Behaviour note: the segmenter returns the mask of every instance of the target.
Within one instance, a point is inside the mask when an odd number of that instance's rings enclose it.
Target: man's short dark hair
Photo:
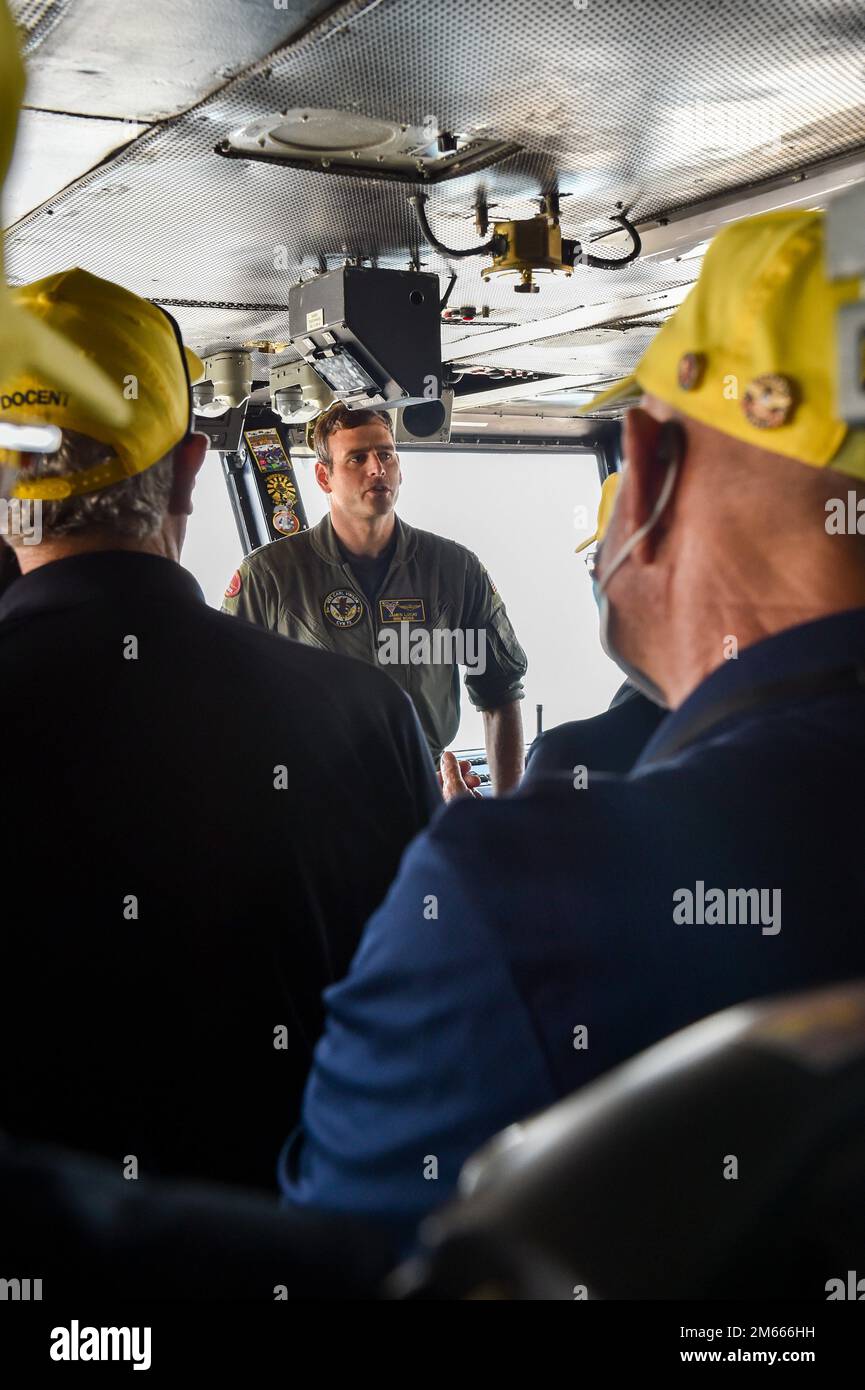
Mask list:
[[[378,421],[386,426],[393,439],[394,437],[393,425],[389,415],[383,411],[371,409],[350,410],[343,402],[338,402],[316,419],[312,441],[316,458],[325,464],[329,474],[333,468],[333,461],[330,449],[330,440],[332,435],[341,429],[352,429]]]

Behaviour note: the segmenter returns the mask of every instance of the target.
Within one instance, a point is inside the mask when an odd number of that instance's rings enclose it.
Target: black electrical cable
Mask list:
[[[439,307],[440,313],[443,313],[446,308],[452,293],[454,287],[458,279],[457,274],[452,272],[448,285],[443,297],[440,302]]]
[[[614,259],[601,258],[590,254],[584,254],[580,243],[575,243],[575,249],[579,247],[575,259],[592,268],[614,270],[632,263],[640,255],[642,248],[641,239],[637,230],[629,221],[625,214],[618,214],[613,216],[611,220],[620,223],[630,236],[632,241],[632,250],[622,258]]]
[[[409,196],[408,201],[414,210],[422,232],[428,243],[441,254],[448,258],[462,258],[482,254],[500,254],[502,238],[494,236],[484,243],[469,248],[455,249],[446,247],[435,237],[430,227],[424,207],[428,197],[424,194]]]
[[[447,247],[434,236],[425,213],[426,194],[418,194],[409,196],[408,202],[413,207],[422,232],[428,243],[446,258],[462,258],[479,254],[501,255],[506,248],[508,239],[495,235],[486,242],[471,248],[456,249]],[[632,250],[623,257],[615,259],[603,258],[584,252],[581,242],[564,243],[573,247],[574,260],[592,268],[613,270],[624,267],[637,259],[642,251],[641,239],[637,230],[624,213],[613,215],[612,220],[619,223],[628,233],[632,242]],[[441,307],[447,302],[445,298]]]

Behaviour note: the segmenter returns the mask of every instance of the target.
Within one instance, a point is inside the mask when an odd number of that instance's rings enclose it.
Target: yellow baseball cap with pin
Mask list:
[[[111,447],[114,457],[87,471],[44,477],[29,477],[23,466],[12,495],[19,498],[54,500],[95,491],[142,472],[163,457],[192,427],[191,385],[203,374],[203,365],[195,353],[183,346],[177,324],[163,309],[121,287],[78,268],[52,275],[12,291],[17,305],[35,320],[52,328],[79,351],[83,359],[97,364],[122,388],[128,407],[128,419],[107,421],[91,396],[80,391],[77,378],[62,390],[54,387],[41,369],[10,374],[0,362],[0,423],[25,424],[38,421],[85,434]],[[14,461],[26,464],[26,454]]]
[[[826,269],[824,213],[810,210],[781,210],[727,225],[710,243],[698,281],[678,310],[663,324],[631,376],[600,394],[578,412],[582,414],[651,393],[682,414],[737,439],[818,468],[828,467],[865,480],[865,430],[851,429],[840,415],[837,402],[838,370],[836,331],[839,309],[859,298],[859,279],[829,280]]]
[[[131,409],[120,388],[99,364],[83,352],[79,346],[66,340],[49,322],[29,314],[20,300],[7,286],[4,273],[2,239],[0,235],[0,375],[5,379],[24,374],[39,381],[41,387],[59,387],[76,394],[94,418],[116,427],[131,420]],[[5,181],[14,149],[19,110],[24,93],[25,75],[19,48],[16,28],[5,0],[0,0],[0,189]],[[33,416],[31,422],[43,423],[42,416]]]

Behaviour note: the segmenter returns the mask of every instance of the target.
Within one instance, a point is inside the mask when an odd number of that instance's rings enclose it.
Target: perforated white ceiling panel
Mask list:
[[[42,101],[50,78],[57,103],[133,117],[175,110],[219,79],[219,89],[139,137],[128,149],[19,224],[8,238],[8,272],[20,282],[76,262],[168,304],[195,345],[287,337],[287,292],[293,282],[353,256],[404,269],[413,256],[447,282],[449,262],[422,243],[406,199],[410,186],[223,158],[213,151],[221,139],[264,114],[309,104],[357,111],[389,122],[432,123],[445,132],[483,132],[520,144],[521,152],[480,173],[433,186],[428,209],[434,231],[446,243],[465,247],[476,239],[471,210],[478,188],[485,186],[494,218],[525,217],[538,210],[534,199],[556,183],[561,190],[564,234],[584,239],[605,232],[618,203],[631,207],[634,221],[648,223],[714,195],[727,195],[865,146],[865,12],[857,0],[769,0],[737,7],[706,0],[594,0],[576,8],[572,1],[348,0],[266,57],[291,26],[283,11],[247,0],[215,0],[171,9],[176,25],[166,37],[163,0],[132,6],[139,18],[134,45],[116,19],[123,6],[103,0],[76,0],[33,54]],[[700,267],[698,258],[647,261],[613,273],[578,267],[571,279],[555,278],[536,295],[515,295],[510,282],[481,282],[482,258],[453,262],[459,278],[450,303],[490,308],[482,329],[447,328],[445,343],[464,341],[472,360],[486,360],[482,337],[497,324],[538,324],[584,305],[597,306],[590,327],[616,324],[629,297],[662,297],[693,281]],[[628,370],[650,333],[613,325],[610,334],[531,349],[531,335],[508,352],[507,362],[605,377]],[[69,38],[87,30],[99,58],[83,62],[83,36],[74,62]],[[89,89],[83,82],[87,65],[97,72]]]

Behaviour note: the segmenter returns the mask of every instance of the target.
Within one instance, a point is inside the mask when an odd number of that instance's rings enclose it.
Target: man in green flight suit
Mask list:
[[[473,704],[483,712],[486,751],[494,791],[500,794],[516,786],[524,766],[524,744],[520,706],[527,661],[491,579],[477,557],[461,544],[409,526],[394,514],[402,477],[388,414],[371,410],[350,411],[340,402],[315,422],[316,482],[330,498],[330,512],[312,529],[261,547],[245,559],[227,587],[223,609],[289,637],[382,666],[411,696],[436,763],[459,729],[459,664],[466,667],[466,686]]]

